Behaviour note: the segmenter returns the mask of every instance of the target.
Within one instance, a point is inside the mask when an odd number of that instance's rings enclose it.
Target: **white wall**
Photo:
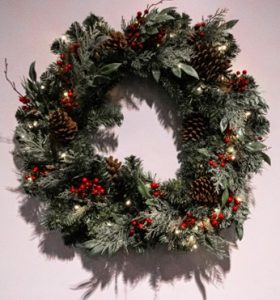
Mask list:
[[[280,61],[279,57],[280,41],[279,0],[220,1],[216,0],[177,0],[163,5],[177,6],[179,11],[184,11],[190,14],[194,21],[199,20],[201,15],[208,15],[220,7],[230,8],[229,18],[237,18],[241,20],[233,31],[243,51],[233,66],[237,69],[246,69],[255,76],[271,108],[269,115],[271,122],[271,135],[267,142],[272,148],[270,152],[273,166],[265,169],[262,176],[256,176],[253,182],[256,204],[252,211],[251,219],[245,224],[245,237],[231,253],[230,259],[220,262],[200,252],[193,255],[187,255],[183,253],[167,253],[163,248],[148,252],[143,256],[133,254],[129,257],[117,256],[86,259],[63,245],[58,234],[44,233],[38,222],[37,201],[25,201],[23,196],[16,191],[17,183],[17,176],[10,151],[14,148],[10,141],[16,124],[14,114],[19,103],[16,96],[4,80],[2,62],[5,56],[9,59],[9,76],[19,83],[21,78],[27,74],[30,62],[36,59],[38,72],[42,72],[55,57],[50,54],[49,47],[54,38],[62,34],[74,20],[82,21],[90,11],[105,18],[114,28],[119,28],[121,15],[128,19],[153,1],[105,0],[101,1],[77,0],[44,1],[40,0],[0,0],[0,24],[1,94],[0,139],[1,175],[0,190],[1,194],[0,209],[0,299],[11,300],[81,299],[87,292],[90,299],[125,299],[129,300],[154,299],[166,300],[173,298],[177,300],[188,299],[220,299],[273,300],[280,299],[279,272],[279,254],[278,247],[280,246],[278,216],[280,210],[279,191],[279,102],[278,96]],[[122,128],[116,131],[119,135],[119,147],[115,155],[120,157],[135,153],[143,158],[146,169],[151,169],[164,179],[173,176],[177,167],[176,150],[172,140],[172,130],[163,129],[159,124],[155,111],[144,102],[139,111],[125,109],[125,122]],[[150,87],[146,91],[136,93],[139,97],[148,99],[158,95],[154,88]],[[145,123],[136,122],[145,118]],[[136,91],[139,87],[133,86]]]

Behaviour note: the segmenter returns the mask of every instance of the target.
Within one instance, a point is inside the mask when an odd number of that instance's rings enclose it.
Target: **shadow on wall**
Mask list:
[[[75,284],[73,289],[83,291],[82,299],[88,299],[94,292],[98,288],[104,289],[113,279],[116,283],[115,291],[117,295],[117,278],[121,275],[125,283],[135,284],[148,277],[152,288],[155,290],[155,296],[160,286],[160,282],[167,282],[171,283],[178,279],[190,280],[194,278],[204,300],[207,299],[205,283],[216,282],[221,282],[226,273],[230,271],[230,260],[229,253],[230,249],[225,249],[228,254],[228,258],[220,260],[211,254],[202,249],[189,253],[178,251],[171,252],[161,246],[149,250],[142,254],[138,254],[132,251],[128,254],[121,252],[109,257],[105,255],[97,255],[93,257],[89,257],[75,249],[65,246],[59,232],[46,232],[40,224],[40,217],[42,208],[38,199],[34,198],[24,198],[20,207],[20,214],[26,222],[32,224],[34,228],[34,234],[40,238],[39,248],[42,253],[51,259],[72,260],[77,254],[81,259],[82,265],[86,270],[91,272],[92,276],[83,282]],[[154,105],[159,121],[166,130],[172,130],[174,143],[179,151],[180,145],[178,132],[179,122],[174,111],[175,107],[171,100],[164,96],[161,90],[156,87],[151,87],[147,80],[141,81],[141,85],[135,80],[123,83],[112,89],[110,97],[112,101],[116,101],[116,105],[119,105],[120,100],[125,100],[126,105],[133,109],[138,109],[135,98],[145,101],[151,107]],[[100,145],[100,149],[111,151],[117,147],[117,142],[114,135],[103,133],[97,141]],[[229,229],[225,234],[229,242],[236,247],[235,234]],[[105,141],[101,136],[106,137]]]

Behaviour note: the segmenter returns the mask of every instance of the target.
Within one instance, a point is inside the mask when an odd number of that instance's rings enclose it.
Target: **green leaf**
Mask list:
[[[158,33],[158,29],[155,27],[154,27],[150,26],[152,27],[147,27],[146,29],[146,33],[150,35],[153,35]]]
[[[158,14],[155,18],[155,22],[158,23],[162,23],[166,21],[173,20],[174,20],[174,17],[170,15],[166,14]]]
[[[35,69],[35,61],[31,63],[29,70],[29,76],[32,81],[36,81],[37,77],[37,75]]]
[[[104,66],[99,70],[100,74],[104,75],[108,75],[116,71],[121,65],[121,63],[111,63],[113,64],[108,64]]]
[[[159,82],[160,77],[161,73],[160,70],[152,70],[152,74],[156,82]]]
[[[255,142],[251,142],[247,144],[246,143],[246,148],[251,151],[254,152],[261,151],[265,149],[266,147],[263,143],[256,141]]]
[[[189,65],[183,64],[185,63],[180,63],[179,66],[180,70],[181,69],[187,74],[197,79],[199,79],[199,77],[197,73],[194,68]]]
[[[263,159],[267,164],[271,166],[271,159],[270,158],[266,153],[262,152],[261,152]]]
[[[173,74],[177,77],[180,78],[181,78],[181,73],[182,75],[181,70],[182,69],[178,67],[178,66],[176,66],[171,69]]]
[[[239,240],[242,240],[244,231],[243,225],[241,223],[237,223],[235,227],[237,235]]]
[[[207,148],[201,148],[196,150],[203,155],[208,157],[210,154]]]
[[[228,122],[227,118],[223,118],[220,122],[220,126],[221,132],[224,132],[228,126]]]
[[[238,22],[240,20],[231,20],[227,22],[224,24],[224,25],[226,29],[230,29],[234,27]]]
[[[144,198],[151,198],[151,196],[149,192],[149,190],[142,180],[140,179],[138,179],[137,186],[137,188],[139,192],[143,197]]]
[[[222,196],[221,203],[222,201],[222,205],[223,207],[226,203],[229,196],[229,192],[227,188],[226,188],[223,193]]]
[[[169,12],[176,10],[176,7],[168,7],[164,9],[163,9],[158,13],[160,14],[167,14]]]

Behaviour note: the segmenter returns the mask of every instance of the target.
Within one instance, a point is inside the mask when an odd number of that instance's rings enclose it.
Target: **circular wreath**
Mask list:
[[[261,169],[263,161],[270,163],[269,157],[264,153],[266,146],[261,142],[269,130],[269,123],[265,117],[268,106],[258,92],[255,80],[245,71],[232,73],[231,61],[238,54],[239,49],[233,36],[229,31],[238,20],[224,21],[226,10],[221,10],[191,27],[189,15],[177,13],[174,8],[157,9],[153,4],[126,23],[122,21],[122,32],[112,30],[103,19],[92,14],[81,24],[74,22],[62,37],[54,41],[50,49],[59,57],[37,80],[35,62],[30,65],[29,78],[23,82],[24,95],[20,94],[8,77],[6,63],[6,77],[20,95],[19,100],[23,104],[16,112],[18,123],[15,134],[15,156],[22,174],[21,183],[26,193],[37,197],[42,203],[42,223],[50,230],[59,230],[63,235],[66,244],[86,248],[92,253],[113,253],[121,249],[135,248],[140,251],[159,243],[166,244],[169,249],[193,250],[202,246],[220,256],[224,255],[225,246],[228,242],[222,233],[224,229],[233,225],[240,240],[243,234],[243,224],[249,212],[249,178]],[[132,75],[147,78],[163,88],[173,101],[180,123],[180,151],[178,157],[181,165],[176,178],[160,183],[150,174],[143,171],[140,159],[132,155],[122,162],[112,157],[105,157],[99,154],[92,140],[103,129],[121,125],[123,116],[119,107],[108,101],[107,94],[119,81]]]

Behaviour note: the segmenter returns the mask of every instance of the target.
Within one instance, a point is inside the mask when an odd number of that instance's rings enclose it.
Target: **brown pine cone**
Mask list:
[[[106,168],[109,174],[111,175],[112,179],[116,179],[118,176],[119,172],[121,168],[122,163],[117,159],[114,159],[113,156],[110,156],[105,159],[106,161]]]
[[[183,127],[181,132],[183,141],[187,141],[191,140],[192,141],[196,141],[200,139],[204,134],[207,128],[207,123],[205,119],[202,115],[196,113],[192,113],[183,123]]]
[[[221,76],[227,77],[230,72],[229,70],[231,66],[231,62],[225,55],[225,54],[218,50],[218,48],[212,44],[207,42],[203,42],[199,41],[194,43],[193,55],[191,55],[191,63],[192,67],[196,70],[200,78],[201,79],[207,81],[216,81]]]
[[[215,204],[218,202],[218,195],[215,190],[214,184],[209,176],[202,176],[192,182],[191,193],[191,198],[198,203],[210,205]]]
[[[49,122],[50,130],[51,134],[55,140],[62,142],[67,142],[73,140],[75,136],[78,129],[77,123],[74,121],[72,119],[67,113],[61,109],[57,109],[57,110],[49,114]]]
[[[110,49],[125,49],[128,45],[128,44],[127,40],[125,36],[122,32],[116,31],[111,31],[110,34],[110,38],[104,42],[102,46],[105,48]]]

